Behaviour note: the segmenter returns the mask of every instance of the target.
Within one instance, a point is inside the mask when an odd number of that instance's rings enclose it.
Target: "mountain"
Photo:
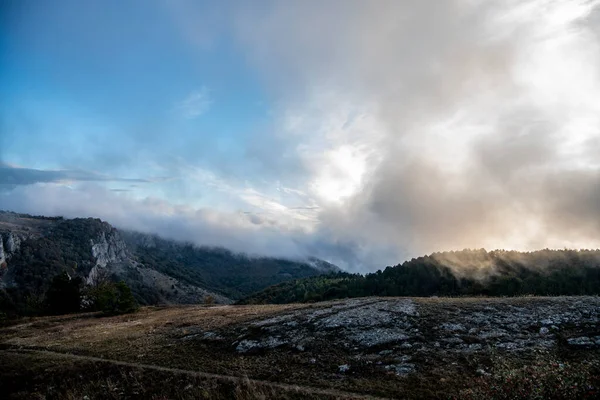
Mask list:
[[[88,284],[102,279],[123,280],[130,286],[135,297],[142,304],[200,303],[209,295],[216,303],[230,303],[253,292],[287,280],[313,276],[339,270],[336,266],[321,260],[309,259],[304,262],[265,257],[255,257],[234,253],[225,249],[201,247],[160,238],[159,236],[119,230],[98,219],[89,218],[65,219],[61,217],[46,217],[4,212],[0,212],[0,294],[5,303],[21,304],[42,299],[52,277],[65,270],[70,276],[79,276]]]
[[[241,300],[242,304],[287,303],[327,300],[351,297],[378,296],[460,296],[577,295],[600,295],[600,250],[543,250],[532,252],[523,252],[499,250],[489,252],[481,249],[434,253],[428,256],[421,257],[366,275],[337,273],[280,283]]]

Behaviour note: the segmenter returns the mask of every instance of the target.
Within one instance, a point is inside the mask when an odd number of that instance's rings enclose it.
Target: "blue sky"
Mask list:
[[[185,40],[174,19],[165,18],[166,13],[171,12],[166,4],[149,2],[142,8],[142,2],[133,2],[124,7],[118,2],[92,2],[60,1],[52,4],[45,2],[24,4],[18,1],[7,7],[4,50],[5,60],[2,71],[5,102],[1,106],[4,121],[2,155],[5,162],[28,167],[44,169],[79,168],[119,176],[124,173],[141,178],[149,178],[162,172],[156,163],[168,168],[171,157],[202,167],[225,158],[242,158],[255,129],[267,118],[269,104],[254,72],[245,66],[245,60],[235,49],[235,44],[224,34],[215,33],[213,44],[202,49]]]
[[[441,6],[435,1],[230,1],[79,1],[27,2],[10,0],[2,4],[0,83],[0,208],[32,213],[101,217],[118,226],[152,232],[200,244],[221,245],[251,253],[294,257],[319,256],[353,270],[372,270],[421,253],[470,247],[533,249],[544,247],[599,247],[600,227],[600,182],[597,156],[600,146],[600,7],[597,1],[540,0],[475,2],[458,0]]]

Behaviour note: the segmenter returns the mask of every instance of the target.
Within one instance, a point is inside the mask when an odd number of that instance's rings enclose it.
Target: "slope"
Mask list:
[[[338,270],[334,265],[319,261],[320,269],[314,266],[314,259],[303,262],[261,257],[251,257],[216,248],[203,248],[160,238],[156,236],[132,232],[123,232],[100,220],[91,218],[66,219],[59,217],[50,218],[5,212],[0,212],[0,303],[1,307],[26,308],[42,301],[52,277],[65,270],[70,276],[81,276],[89,285],[104,279],[126,281],[140,304],[199,303],[209,296],[218,303],[227,303],[273,284],[292,279],[314,276],[324,272]]]
[[[240,301],[245,304],[286,303],[327,300],[350,297],[374,296],[451,296],[480,295],[491,296],[548,295],[600,295],[600,250],[543,250],[532,252],[523,252],[499,250],[490,252],[480,249],[436,253],[415,259],[366,275],[339,273],[286,282],[273,286]]]

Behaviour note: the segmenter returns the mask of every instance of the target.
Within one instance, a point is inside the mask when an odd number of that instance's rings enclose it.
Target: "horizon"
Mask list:
[[[35,215],[100,218],[114,226],[204,246],[222,247],[237,252],[287,258],[319,257],[349,272],[369,273],[432,252],[487,248],[522,251],[600,248],[600,64],[600,1],[596,0],[408,1],[328,1],[276,2],[141,1],[119,2],[63,0],[31,3],[10,0],[0,5],[3,97],[0,102],[0,208]]]
[[[314,257],[274,256],[243,252],[237,252],[229,248],[221,246],[211,246],[199,244],[188,240],[162,236],[157,233],[151,232],[142,232],[118,227],[107,221],[92,216],[84,217],[76,217],[70,218],[59,215],[48,216],[44,215],[33,215],[25,213],[20,213],[9,210],[4,210],[0,209],[0,214],[14,214],[22,218],[45,219],[54,219],[63,221],[73,219],[91,219],[98,220],[122,231],[137,234],[147,235],[161,240],[172,241],[181,245],[188,245],[207,250],[217,250],[229,252],[234,255],[243,256],[251,259],[272,258],[286,259],[297,262],[310,263]],[[487,248],[471,248],[438,250],[428,253],[422,254],[396,261],[390,265],[380,266],[370,271],[360,271],[356,272],[348,271],[334,264],[335,267],[339,268],[338,272],[358,273],[364,276],[368,274],[375,273],[382,271],[389,267],[396,267],[421,258],[452,255],[452,254],[470,252],[470,253],[483,252],[489,255],[493,253],[516,253],[519,255],[525,255],[533,253],[552,252],[573,252],[577,253],[586,252],[600,252],[600,248],[568,248],[543,248],[527,250],[523,251],[499,248],[485,249]],[[453,268],[459,268],[454,271],[456,272],[464,267],[473,267],[451,259],[444,258],[436,260],[446,267]]]

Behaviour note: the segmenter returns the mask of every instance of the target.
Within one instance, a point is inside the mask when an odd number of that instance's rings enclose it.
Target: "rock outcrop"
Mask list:
[[[6,263],[11,257],[15,253],[19,250],[22,241],[26,239],[25,235],[21,235],[11,232],[0,232],[0,264]]]
[[[105,279],[124,280],[131,288],[133,293],[141,304],[200,303],[204,302],[227,303],[282,281],[318,275],[336,268],[323,261],[313,260],[309,263],[264,257],[254,257],[235,253],[223,248],[208,248],[166,239],[153,235],[119,230],[96,218],[83,218],[67,219],[60,217],[44,217],[0,211],[0,288],[13,288],[25,296],[33,290],[43,293],[48,287],[52,277],[64,271],[71,275],[80,277],[89,284]]]
[[[119,232],[115,229],[108,229],[108,231],[102,231],[100,235],[94,239],[90,239],[91,252],[96,261],[94,266],[91,270],[86,279],[87,283],[91,283],[98,278],[101,269],[106,269],[109,264],[114,264],[128,262],[131,257],[128,253],[126,244],[120,236]]]
[[[474,299],[439,299],[367,298],[329,302],[254,321],[236,331],[237,339],[231,344],[236,353],[249,354],[277,351],[307,352],[317,354],[325,349],[346,354],[345,371],[363,368],[371,365],[403,377],[419,369],[419,361],[435,357],[452,358],[485,354],[492,352],[505,352],[517,355],[529,352],[552,351],[562,345],[572,349],[585,349],[600,350],[600,297],[557,297],[552,298]]]

